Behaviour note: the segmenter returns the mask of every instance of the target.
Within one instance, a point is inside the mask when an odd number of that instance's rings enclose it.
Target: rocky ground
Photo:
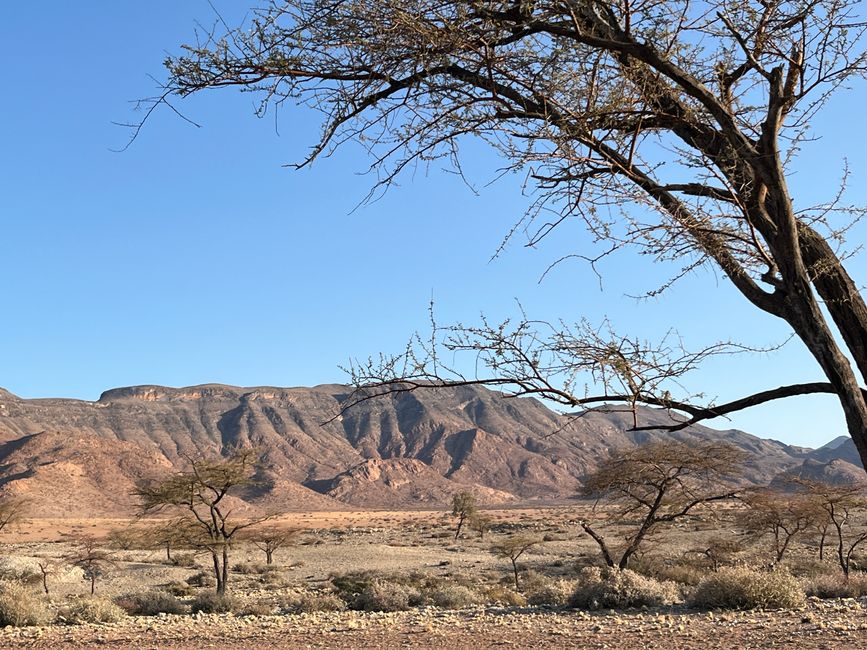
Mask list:
[[[348,612],[282,616],[238,617],[227,615],[133,617],[117,624],[0,630],[0,648],[87,648],[146,649],[241,648],[320,648],[325,649],[374,648],[601,648],[612,649],[663,648],[690,650],[796,647],[800,649],[857,648],[867,644],[867,600],[846,599],[829,601],[811,600],[804,610],[777,612],[694,612],[672,609],[618,613],[594,613],[507,608],[448,611],[431,608],[398,613],[370,613]]]

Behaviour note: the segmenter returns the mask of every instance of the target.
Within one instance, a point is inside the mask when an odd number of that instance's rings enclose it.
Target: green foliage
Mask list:
[[[699,583],[688,602],[691,607],[702,608],[761,609],[789,609],[801,607],[805,602],[804,592],[798,580],[783,570],[762,571],[747,567],[724,567],[717,572],[709,575]]]

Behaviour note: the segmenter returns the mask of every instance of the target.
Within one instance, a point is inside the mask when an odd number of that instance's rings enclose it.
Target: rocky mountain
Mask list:
[[[839,436],[828,443],[808,453],[801,464],[795,466],[783,472],[773,480],[772,484],[783,488],[795,478],[807,480],[819,481],[838,485],[864,481],[866,477],[860,457],[852,439],[848,436]]]
[[[178,389],[155,386],[141,386],[108,390],[95,402],[65,399],[22,399],[0,389],[0,491],[31,494],[40,512],[49,515],[86,516],[128,513],[134,505],[129,495],[138,480],[183,467],[185,457],[218,455],[238,445],[263,448],[262,489],[250,497],[259,506],[284,510],[312,509],[329,510],[352,507],[415,507],[444,505],[455,491],[468,488],[490,503],[569,498],[579,492],[582,479],[613,449],[670,437],[682,440],[724,439],[750,452],[747,481],[767,484],[775,475],[802,463],[810,451],[734,430],[718,431],[697,425],[676,433],[630,431],[632,415],[616,409],[597,409],[574,416],[558,414],[532,398],[509,398],[481,387],[424,390],[387,396],[361,403],[340,415],[350,390],[338,384],[306,388],[241,387],[206,385]],[[644,408],[640,414],[642,424],[670,422],[665,411]]]

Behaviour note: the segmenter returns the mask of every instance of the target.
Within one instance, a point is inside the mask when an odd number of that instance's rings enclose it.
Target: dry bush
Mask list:
[[[192,553],[177,553],[172,556],[171,560],[169,563],[174,566],[183,567],[196,567],[196,556]]]
[[[859,598],[867,596],[867,575],[859,574],[850,574],[848,580],[838,572],[815,577],[804,581],[804,587],[807,596],[813,596],[824,599],[835,598]]]
[[[285,598],[280,605],[281,609],[287,613],[295,614],[302,613],[310,613],[326,611],[344,611],[347,607],[347,603],[335,594],[323,592],[305,592],[300,594],[294,594]]]
[[[569,606],[593,610],[607,608],[617,609],[635,607],[668,605],[678,600],[679,595],[677,587],[672,583],[664,583],[626,569],[589,567],[581,571],[575,590],[570,598]]]
[[[213,587],[216,585],[216,581],[213,575],[208,572],[199,572],[187,578],[186,582],[190,585],[196,587]]]
[[[471,606],[477,604],[481,601],[480,595],[475,591],[463,585],[451,583],[443,585],[426,594],[430,603],[438,607],[449,609],[457,609]]]
[[[245,603],[234,610],[237,615],[244,616],[269,616],[275,614],[277,607],[275,604],[262,601]]]
[[[232,566],[232,570],[233,572],[245,575],[261,575],[273,570],[273,567],[260,562],[241,562]]]
[[[551,606],[560,607],[568,604],[575,589],[575,581],[560,579],[549,579],[547,580],[535,580],[526,586],[525,590],[528,604],[536,606]]]
[[[111,623],[121,621],[127,614],[123,609],[111,601],[102,598],[92,597],[84,597],[72,602],[61,610],[59,618],[68,624],[75,625],[94,623]]]
[[[483,595],[489,603],[518,607],[527,605],[527,598],[523,595],[507,587],[500,585],[492,585],[486,589]]]
[[[708,575],[696,588],[687,602],[692,607],[700,608],[765,609],[789,609],[801,607],[805,602],[804,591],[798,581],[789,573],[781,570],[771,571],[761,571],[748,567],[723,567],[718,572]]]
[[[20,584],[14,583],[0,584],[0,626],[12,626],[16,627],[44,625],[51,621],[52,616],[43,597]]]
[[[353,604],[353,608],[365,611],[378,611],[391,612],[408,610],[413,604],[421,604],[422,597],[419,591],[413,587],[380,579],[374,581],[363,589]]]
[[[228,613],[232,612],[237,608],[237,604],[234,598],[226,594],[220,594],[214,591],[209,591],[198,594],[191,606],[191,612],[194,614],[199,612],[206,613]]]
[[[186,606],[170,593],[162,591],[151,590],[145,592],[129,594],[116,598],[114,602],[130,615],[145,616],[153,616],[159,614],[182,614],[186,612]]]
[[[707,571],[688,562],[668,562],[655,558],[644,556],[633,561],[631,570],[635,572],[662,582],[674,582],[682,585],[695,586],[705,577]]]
[[[168,583],[165,587],[165,591],[172,595],[182,597],[191,595],[196,592],[194,587],[193,587],[185,581],[175,581]]]

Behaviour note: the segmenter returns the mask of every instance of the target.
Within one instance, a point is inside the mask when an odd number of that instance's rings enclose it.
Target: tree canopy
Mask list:
[[[573,407],[608,401],[665,406],[694,422],[779,398],[811,393],[832,393],[839,398],[849,431],[863,459],[867,460],[867,403],[861,388],[867,374],[867,305],[845,267],[844,235],[864,209],[844,203],[845,181],[819,205],[796,204],[789,189],[789,167],[810,132],[811,120],[833,94],[865,74],[864,32],[867,27],[854,0],[719,0],[698,2],[686,0],[275,0],[254,11],[247,25],[215,31],[166,61],[170,75],[157,102],[227,85],[260,92],[260,113],[289,100],[322,112],[322,133],[303,165],[351,140],[367,146],[380,189],[389,185],[407,168],[443,158],[460,171],[462,143],[469,137],[481,138],[501,153],[504,169],[523,173],[536,201],[510,232],[525,232],[532,244],[554,235],[563,221],[578,220],[587,227],[591,242],[574,254],[595,263],[619,248],[632,247],[652,259],[677,263],[681,276],[703,265],[718,268],[753,307],[784,321],[813,357],[827,380],[775,388],[725,404],[693,404],[688,395],[678,400],[676,379],[709,355],[734,351],[726,344],[691,353],[672,343],[646,344],[600,327],[539,323],[525,317],[516,322],[440,329],[441,339],[420,337],[403,353],[354,366],[356,382],[409,391],[421,386],[484,382],[521,394],[536,394]],[[443,365],[437,347],[477,354],[485,372],[470,378]],[[579,378],[589,375],[592,386],[582,391]]]

